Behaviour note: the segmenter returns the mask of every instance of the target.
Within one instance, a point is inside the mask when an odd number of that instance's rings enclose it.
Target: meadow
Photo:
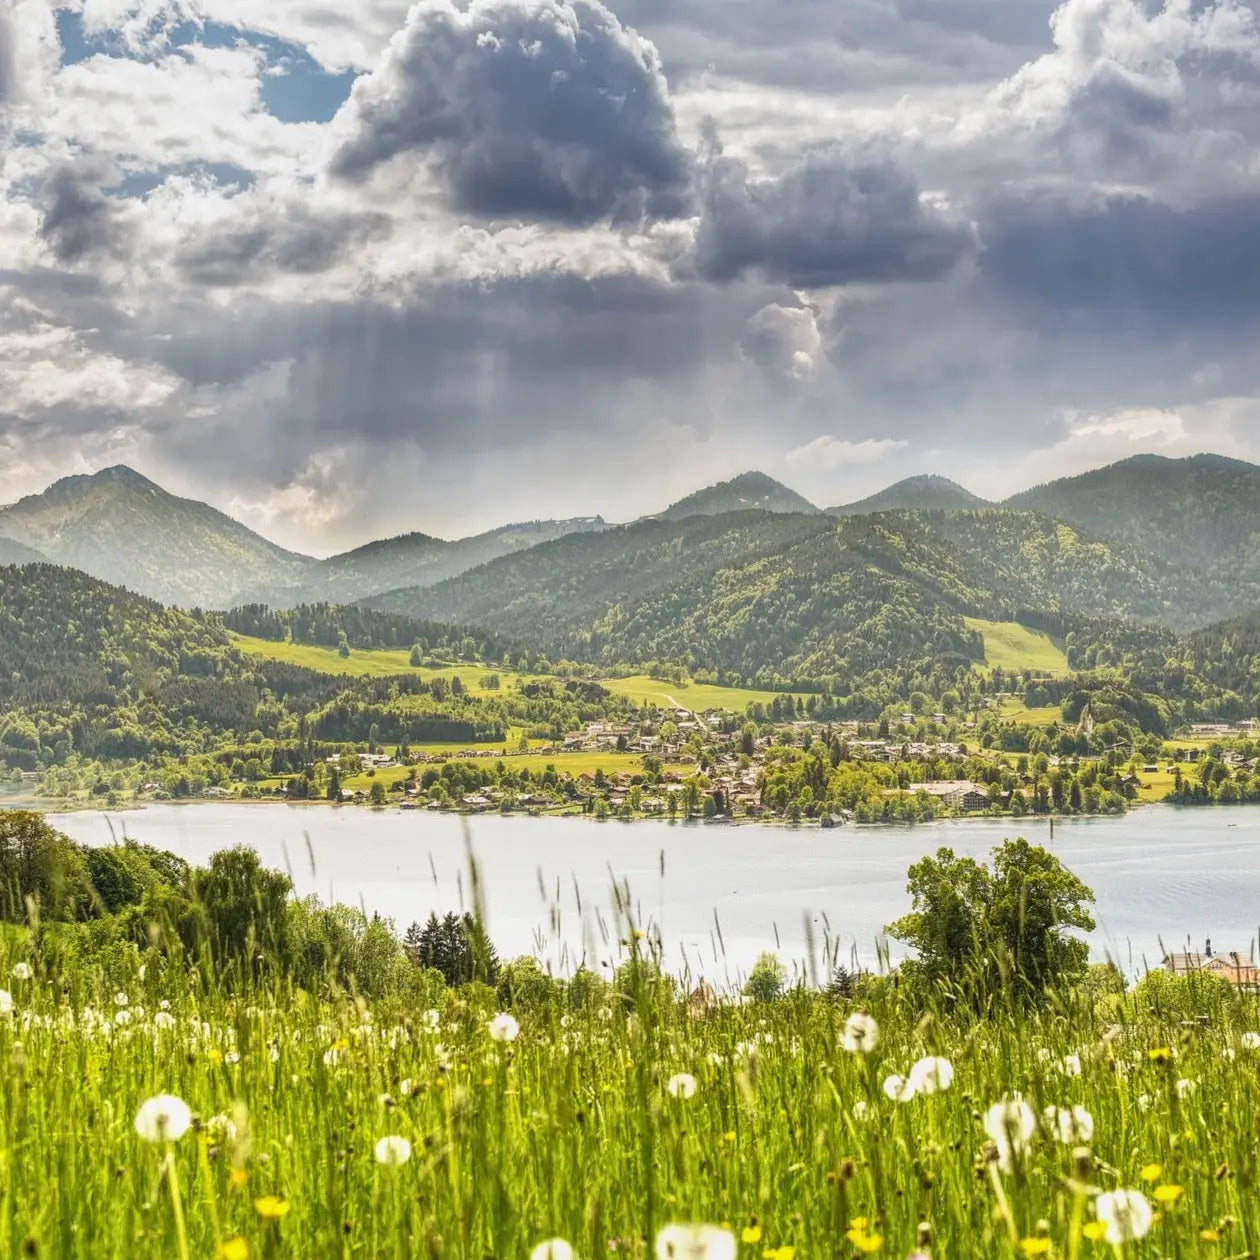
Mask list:
[[[1260,1017],[1255,1002],[1159,975],[1128,996],[1083,989],[1037,1012],[995,1011],[983,1020],[952,1015],[943,1002],[912,1005],[880,981],[858,1002],[801,989],[771,1000],[690,1002],[645,961],[643,938],[627,927],[618,986],[543,983],[512,1001],[477,983],[455,991],[418,981],[406,998],[368,1002],[345,990],[316,996],[275,979],[232,991],[156,953],[124,948],[53,967],[21,932],[0,938],[0,1061],[0,1255],[123,1257],[488,1257],[657,1256],[665,1260],[810,1260],[825,1257],[1245,1256],[1260,1246],[1256,1131],[1260,1113]]]
[[[1070,671],[1067,658],[1061,648],[1047,635],[1014,622],[997,622],[965,617],[968,628],[981,634],[984,642],[986,667],[1018,672],[1032,671],[1037,677],[1067,675]]]

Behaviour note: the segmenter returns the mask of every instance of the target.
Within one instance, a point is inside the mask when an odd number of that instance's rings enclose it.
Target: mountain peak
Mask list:
[[[815,514],[819,510],[801,495],[764,473],[755,470],[742,473],[727,481],[717,483],[697,491],[673,504],[654,519],[675,520],[698,515],[716,515],[745,510],[762,510],[780,514],[797,513]]]
[[[953,480],[937,474],[922,474],[901,480],[860,501],[827,509],[829,514],[841,516],[865,515],[885,511],[908,510],[930,511],[963,510],[992,506]]]

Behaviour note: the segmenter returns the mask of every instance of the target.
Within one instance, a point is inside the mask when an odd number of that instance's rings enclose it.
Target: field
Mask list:
[[[642,772],[642,760],[637,754],[610,752],[583,752],[514,755],[509,754],[493,759],[477,759],[474,764],[491,768],[501,760],[506,768],[517,770],[528,768],[533,773],[543,771],[549,765],[553,765],[560,774],[569,773],[576,777],[586,773],[592,774],[601,769],[608,775],[621,773],[636,774]],[[380,769],[372,776],[365,773],[346,777],[342,782],[345,789],[368,791],[374,781],[379,780],[388,788],[392,783],[405,780],[411,772],[410,767],[399,766]],[[457,752],[451,751],[451,759],[459,760]],[[421,773],[425,767],[419,767],[417,772]],[[276,780],[276,784],[282,784],[284,780]]]
[[[690,710],[701,711],[711,708],[728,710],[741,713],[752,703],[758,702],[769,706],[777,696],[785,698],[781,693],[692,683],[684,687],[645,676],[633,676],[624,678],[602,680],[602,685],[614,693],[632,697],[641,703],[648,702],[663,707],[671,707],[675,704]]]
[[[429,989],[369,1002],[344,993],[321,998],[264,980],[234,995],[151,952],[117,951],[57,975],[19,935],[0,936],[0,1058],[7,1066],[0,1102],[0,1255],[132,1260],[354,1257],[539,1260],[610,1256],[686,1260],[823,1260],[834,1256],[1035,1257],[1244,1257],[1260,1247],[1256,1122],[1260,1112],[1256,1003],[1223,997],[1170,979],[1140,1000],[1077,996],[1039,1016],[1011,1012],[976,1021],[905,1006],[890,988],[853,1024],[851,1004],[807,992],[744,1006],[691,1007],[631,968],[616,995],[600,983],[567,991],[545,984],[503,1016],[493,988]]]
[[[357,676],[387,676],[413,672],[425,678],[458,676],[469,688],[480,688],[488,675],[498,674],[504,685],[533,676],[471,664],[462,664],[435,669],[410,666],[408,651],[352,650],[349,656],[341,657],[335,648],[266,640],[233,634],[232,641],[241,651],[300,666],[323,673]],[[771,703],[777,693],[746,689],[693,684],[682,687],[642,675],[601,681],[610,692],[667,708],[677,704],[685,708],[699,710],[718,708],[742,713],[751,702]]]
[[[1000,715],[1004,720],[1023,725],[1047,727],[1063,722],[1062,710],[1057,706],[1051,706],[1028,708],[1019,698],[1009,697],[1001,702]]]
[[[462,664],[434,669],[410,666],[408,651],[375,650],[371,651],[352,650],[348,656],[342,657],[335,648],[266,640],[232,633],[231,640],[243,652],[296,665],[322,673],[355,676],[389,676],[401,674],[417,674],[426,679],[441,677],[448,679],[457,675],[466,686],[479,688],[487,676],[498,673],[504,681],[522,677],[509,671],[496,670],[473,664]]]
[[[1021,672],[1028,670],[1039,676],[1053,676],[1067,674],[1070,670],[1066,656],[1050,637],[1013,622],[996,622],[966,617],[967,627],[983,636],[986,658],[985,663],[988,667]]]

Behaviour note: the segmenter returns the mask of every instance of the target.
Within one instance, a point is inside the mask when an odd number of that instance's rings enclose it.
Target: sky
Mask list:
[[[284,544],[319,553],[414,528],[453,537],[512,520],[599,514],[618,521],[656,510],[697,487],[757,467],[824,506],[851,501],[903,476],[935,471],[993,497],[1143,451],[1260,456],[1260,0],[789,0],[74,0],[0,0],[0,501],[38,490],[60,476],[127,462],[174,491],[208,500]]]

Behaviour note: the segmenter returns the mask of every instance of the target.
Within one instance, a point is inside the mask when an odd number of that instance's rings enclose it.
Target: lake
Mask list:
[[[615,959],[619,935],[612,907],[614,878],[631,889],[636,923],[659,925],[671,969],[723,983],[735,983],[764,949],[776,949],[785,962],[805,966],[807,920],[818,943],[829,930],[844,959],[875,965],[882,926],[907,910],[906,867],[941,846],[978,857],[1012,834],[1046,845],[1097,894],[1094,955],[1113,958],[1129,975],[1160,962],[1161,946],[1201,948],[1210,935],[1214,949],[1249,950],[1260,920],[1260,806],[1209,809],[1146,807],[1121,818],[1055,822],[1053,845],[1046,820],[960,820],[915,827],[821,829],[488,816],[465,819],[426,813],[277,805],[161,804],[123,813],[50,815],[51,823],[83,843],[104,844],[123,833],[201,864],[225,846],[249,843],[268,864],[289,870],[298,892],[348,902],[393,919],[400,933],[414,920],[471,905],[465,831],[480,869],[491,935],[501,956],[534,953],[563,968],[584,957],[594,967]]]

